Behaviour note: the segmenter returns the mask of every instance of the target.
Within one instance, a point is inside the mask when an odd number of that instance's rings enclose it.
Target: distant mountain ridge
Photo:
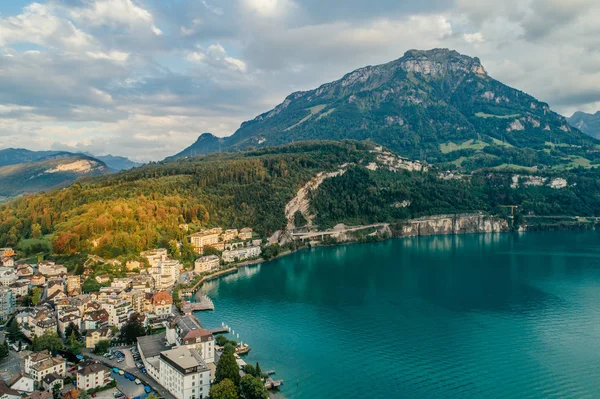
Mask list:
[[[596,138],[600,138],[600,111],[598,111],[594,114],[587,113],[578,111],[571,116],[568,120],[569,124],[574,127],[591,136]]]
[[[339,80],[325,84],[314,90],[293,93],[272,110],[244,123],[232,136],[220,138],[206,132],[194,144],[170,159],[195,156],[220,151],[236,151],[256,147],[275,146],[292,142],[310,140],[370,140],[408,157],[435,163],[453,163],[457,166],[490,167],[511,163],[525,166],[567,164],[572,160],[568,157],[583,155],[556,150],[554,143],[576,147],[590,147],[599,143],[569,125],[564,117],[550,110],[548,105],[523,92],[505,85],[489,76],[479,60],[447,49],[436,49],[428,51],[410,50],[400,59],[381,65],[364,67],[347,74]],[[556,151],[549,155],[548,147]]]
[[[11,197],[26,194],[30,194],[57,188],[65,187],[82,177],[104,175],[112,172],[105,163],[95,158],[80,154],[63,153],[59,152],[34,161],[11,164],[0,167],[0,197]]]

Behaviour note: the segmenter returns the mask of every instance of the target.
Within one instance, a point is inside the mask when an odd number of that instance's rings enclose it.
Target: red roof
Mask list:
[[[154,306],[159,305],[171,305],[173,304],[173,300],[171,296],[168,292],[162,291],[153,295],[151,301]]]

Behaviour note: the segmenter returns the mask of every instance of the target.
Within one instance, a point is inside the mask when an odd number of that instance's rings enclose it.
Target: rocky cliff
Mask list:
[[[480,214],[463,214],[461,215],[441,215],[410,220],[405,224],[401,228],[396,234],[402,237],[440,235],[448,235],[478,233],[505,232],[510,230],[508,222],[503,218]]]

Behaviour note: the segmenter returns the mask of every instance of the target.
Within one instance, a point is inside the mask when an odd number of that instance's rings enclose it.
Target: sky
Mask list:
[[[576,109],[592,113],[600,109],[600,2],[596,0],[166,0],[50,0],[46,1],[6,0],[0,2],[0,149],[12,147],[40,150],[54,149],[126,156],[137,161],[160,160],[189,146],[204,131],[223,137],[234,133],[241,123],[271,109],[293,91],[310,89],[338,78],[359,67],[387,62],[401,57],[409,49],[449,48],[480,58],[489,75],[549,103],[554,110],[569,117]]]

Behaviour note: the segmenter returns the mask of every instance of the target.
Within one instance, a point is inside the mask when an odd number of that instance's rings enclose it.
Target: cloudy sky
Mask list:
[[[6,0],[0,2],[0,148],[63,149],[127,156],[138,161],[157,160],[176,153],[193,142],[202,131],[224,136],[233,133],[241,122],[272,108],[293,91],[313,88],[361,66],[386,62],[401,57],[406,50],[446,47],[480,58],[490,75],[512,86],[525,90],[567,116],[576,110],[593,111],[600,110],[600,2],[596,0],[158,0]]]

